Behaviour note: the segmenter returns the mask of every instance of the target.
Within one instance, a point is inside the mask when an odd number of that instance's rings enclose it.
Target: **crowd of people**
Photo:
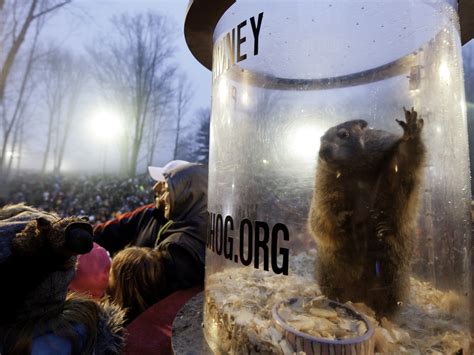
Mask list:
[[[149,203],[153,200],[152,180],[147,173],[133,178],[126,178],[115,176],[94,175],[90,176],[85,175],[77,176],[68,175],[58,176],[49,175],[45,176],[33,173],[25,173],[15,177],[8,185],[6,193],[1,204],[23,202],[47,211],[53,211],[63,217],[73,215],[87,216],[92,224],[99,222],[104,222],[118,215]]]

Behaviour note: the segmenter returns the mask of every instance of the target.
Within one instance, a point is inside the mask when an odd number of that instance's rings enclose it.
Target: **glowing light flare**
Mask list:
[[[242,97],[241,99],[243,104],[247,106],[250,102],[249,95],[246,90],[242,93]]]
[[[440,80],[445,83],[448,84],[451,82],[451,74],[450,69],[447,63],[446,62],[442,62],[439,67],[438,70]]]
[[[467,109],[466,101],[464,100],[460,100],[460,104],[462,112],[465,116]]]
[[[74,171],[76,169],[77,172],[77,161],[76,163],[68,159],[64,159],[62,162],[61,167],[61,172],[66,173],[70,173]]]
[[[123,124],[119,114],[118,114],[112,110],[100,109],[94,113],[91,117],[90,124],[92,128],[92,131],[96,137],[107,140],[113,140],[122,133],[123,129]]]
[[[19,158],[20,154],[12,151],[7,151],[6,154],[7,159],[13,158],[14,159]]]
[[[409,90],[409,94],[411,97],[415,97],[416,96],[420,93],[420,89],[412,89],[414,90]]]
[[[227,81],[224,77],[221,77],[221,78],[218,84],[217,91],[219,101],[223,104],[225,104],[228,100],[229,93]]]
[[[320,144],[320,138],[325,131],[313,124],[307,124],[307,123],[292,127],[287,131],[286,146],[292,158],[308,161],[312,161],[316,160]]]

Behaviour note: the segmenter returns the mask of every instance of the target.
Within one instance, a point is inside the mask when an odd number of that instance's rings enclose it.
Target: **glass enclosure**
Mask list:
[[[318,352],[318,346],[348,346],[358,335],[340,331],[345,325],[328,309],[316,311],[307,304],[330,305],[332,300],[357,311],[374,329],[370,344],[361,345],[356,352],[443,353],[469,350],[471,305],[471,199],[465,106],[457,13],[449,3],[439,0],[413,1],[333,1],[237,1],[221,18],[214,32],[213,83],[209,177],[210,231],[207,244],[205,314],[205,336],[216,353],[238,353],[257,352],[290,353],[294,351]],[[276,322],[272,311],[281,301],[299,310],[282,317],[296,333],[292,335]],[[338,329],[329,332],[328,318]],[[309,340],[300,340],[299,333],[307,334]]]

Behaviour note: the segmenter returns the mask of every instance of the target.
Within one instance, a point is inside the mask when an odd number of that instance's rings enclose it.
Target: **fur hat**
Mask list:
[[[8,205],[0,209],[0,279],[2,283],[2,292],[0,292],[0,330],[15,326],[24,322],[41,321],[59,319],[66,319],[64,312],[71,312],[67,307],[86,308],[84,303],[96,301],[71,302],[70,295],[66,301],[69,284],[74,276],[76,265],[76,255],[88,253],[93,247],[92,227],[85,219],[78,217],[71,217],[61,218],[54,213],[50,213],[21,204]],[[123,314],[116,312],[105,312],[112,314],[116,318],[111,322],[116,330],[121,328]],[[100,319],[105,310],[97,304],[96,317]],[[116,334],[121,339],[121,335],[111,330],[110,334]],[[98,334],[96,346],[101,342]]]
[[[66,296],[69,283],[74,275],[76,260],[76,255],[89,252],[92,248],[92,228],[90,224],[78,217],[60,218],[56,215],[39,210],[21,204],[4,206],[0,211],[0,278],[7,288],[6,292],[2,292],[0,296],[0,324],[12,320],[20,320],[30,318],[40,317],[49,312],[60,312]]]

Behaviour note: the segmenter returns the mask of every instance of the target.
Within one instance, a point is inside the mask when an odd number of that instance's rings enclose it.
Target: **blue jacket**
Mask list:
[[[73,350],[71,341],[63,337],[57,335],[52,332],[48,332],[44,334],[36,336],[33,338],[31,355],[54,355],[73,354]],[[81,325],[75,325],[74,327],[77,333],[77,339],[78,343],[79,353],[84,353],[80,350],[84,344],[86,339],[87,333],[85,326]]]

